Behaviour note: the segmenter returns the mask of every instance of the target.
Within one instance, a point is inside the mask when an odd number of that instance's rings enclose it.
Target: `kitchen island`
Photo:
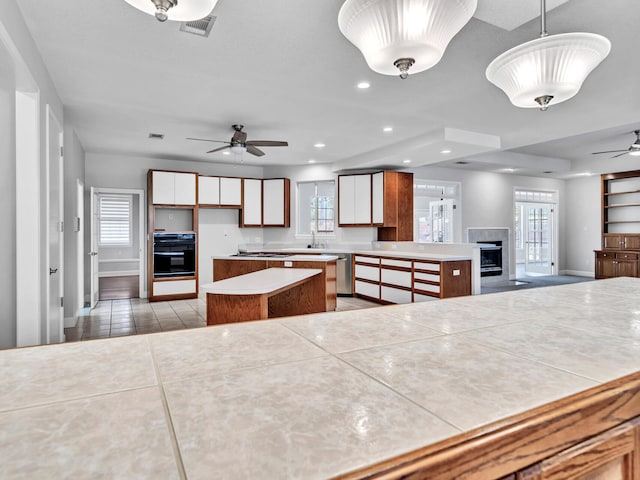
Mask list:
[[[0,478],[189,478],[274,479],[371,478],[488,479],[508,476],[522,478],[638,478],[640,439],[640,279],[620,278],[567,285],[344,312],[335,312],[103,340],[0,351],[0,457]]]

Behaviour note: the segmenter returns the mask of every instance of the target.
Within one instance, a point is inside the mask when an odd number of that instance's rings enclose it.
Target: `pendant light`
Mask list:
[[[202,19],[211,13],[218,0],[124,0],[129,4],[138,9],[148,14],[153,15],[161,22],[168,20],[181,21],[190,21]]]
[[[477,0],[346,0],[339,11],[338,22],[341,33],[362,52],[369,67],[375,72],[387,75],[396,75],[400,73],[401,78],[407,78],[410,68],[412,74],[427,70],[439,62],[452,38],[461,30],[474,14],[477,6]]]
[[[544,111],[551,105],[566,101],[577,94],[589,73],[599,65],[610,52],[611,45],[609,40],[603,36],[590,33],[571,33],[548,35],[546,31],[546,1],[541,0],[541,37],[510,49],[493,60],[486,69],[486,76],[489,81],[504,91],[513,105],[524,108],[539,108]]]

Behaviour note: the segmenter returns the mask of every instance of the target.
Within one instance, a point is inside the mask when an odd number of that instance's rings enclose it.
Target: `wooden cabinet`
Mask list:
[[[638,277],[639,270],[638,265],[640,257],[640,253],[625,251],[595,251],[595,276],[597,279],[610,278],[622,276],[634,277]]]
[[[601,175],[602,235],[602,251],[595,251],[595,277],[599,279],[623,276],[638,277],[638,257],[640,253],[640,170],[606,174]]]
[[[565,479],[588,480],[635,480],[640,478],[640,455],[638,443],[640,439],[639,421],[635,419],[587,440],[519,472],[515,476],[516,480],[558,480]]]
[[[168,205],[196,205],[196,184],[197,174],[193,173],[158,171],[151,171],[151,192],[150,196],[153,204]]]
[[[243,197],[241,227],[283,227],[288,228],[290,225],[290,183],[289,179],[283,178],[277,179],[243,179]]]
[[[385,241],[413,241],[413,174],[409,173],[390,171],[384,171],[371,174],[345,175],[338,176],[338,218],[340,227],[351,227],[378,226],[378,240]]]

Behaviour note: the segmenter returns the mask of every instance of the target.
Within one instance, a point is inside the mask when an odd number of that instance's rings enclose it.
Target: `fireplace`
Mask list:
[[[496,276],[501,276],[503,272],[502,265],[502,241],[478,241],[479,244],[486,244],[486,246],[481,247],[480,256],[480,271],[481,277]]]

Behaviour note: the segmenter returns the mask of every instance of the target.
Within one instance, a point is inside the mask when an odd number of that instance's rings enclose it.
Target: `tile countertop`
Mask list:
[[[212,256],[211,260],[260,260],[283,261],[288,261],[327,262],[337,260],[338,257],[334,255],[327,255],[316,254],[312,255],[300,255],[278,256],[271,257],[269,256],[237,256],[233,255],[219,256]]]
[[[472,260],[471,256],[447,254],[412,252],[404,252],[384,250],[357,250],[352,253],[354,254],[369,255],[387,257],[406,259],[428,260],[439,261],[451,261]]]
[[[0,478],[71,477],[158,478],[329,478],[425,446],[640,370],[640,279],[618,278],[568,285],[352,311],[325,313],[163,333],[0,351],[0,359]]]

